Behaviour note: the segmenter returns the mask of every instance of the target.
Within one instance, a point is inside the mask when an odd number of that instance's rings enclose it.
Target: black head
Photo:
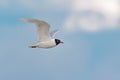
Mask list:
[[[55,42],[57,46],[58,44],[63,43],[63,42],[58,39],[55,39]]]

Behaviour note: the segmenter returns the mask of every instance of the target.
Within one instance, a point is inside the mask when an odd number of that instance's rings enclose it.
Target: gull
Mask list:
[[[54,32],[49,33],[50,26],[51,25],[46,22],[46,21],[35,19],[25,18],[21,18],[21,20],[27,22],[36,24],[37,26],[38,35],[39,39],[37,43],[37,44],[29,46],[31,48],[52,48],[56,46],[61,43],[61,44],[65,43],[61,41],[62,40],[56,39],[54,38],[55,34],[59,31],[57,30],[52,31]]]

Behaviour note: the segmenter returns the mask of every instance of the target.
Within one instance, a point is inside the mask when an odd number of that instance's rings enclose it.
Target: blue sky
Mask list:
[[[1,37],[0,48],[0,80],[120,80],[120,52],[120,17],[119,12],[120,14],[120,8],[119,4],[120,0],[82,0],[65,0],[67,1],[61,0],[6,0],[0,2],[0,33]],[[28,46],[37,42],[36,28],[34,25],[30,24],[20,21],[20,18],[34,18],[41,19],[47,21],[51,24],[51,30],[58,29],[61,31],[55,37],[62,40],[66,43],[51,49],[34,49],[28,48]]]

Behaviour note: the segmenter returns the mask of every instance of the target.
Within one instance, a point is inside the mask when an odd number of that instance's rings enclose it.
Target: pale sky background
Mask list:
[[[0,36],[1,34],[0,43],[0,80],[120,80],[120,23],[120,0],[0,0]],[[28,48],[28,46],[37,42],[36,28],[34,25],[30,24],[20,21],[20,18],[35,18],[47,21],[51,24],[51,30],[58,29],[61,31],[55,37],[62,40],[66,43],[64,45],[60,45],[54,48],[50,49],[34,49]]]

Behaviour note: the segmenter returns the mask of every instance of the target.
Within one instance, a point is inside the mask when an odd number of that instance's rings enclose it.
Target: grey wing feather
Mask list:
[[[52,38],[56,37],[54,36],[60,31],[57,29],[53,31],[50,33],[50,34]]]
[[[40,42],[44,41],[48,41],[48,40],[52,39],[52,38],[49,32],[50,26],[47,22],[41,20],[33,19],[26,18],[22,18],[23,21],[36,24],[37,26],[38,33],[39,37],[39,40]]]

